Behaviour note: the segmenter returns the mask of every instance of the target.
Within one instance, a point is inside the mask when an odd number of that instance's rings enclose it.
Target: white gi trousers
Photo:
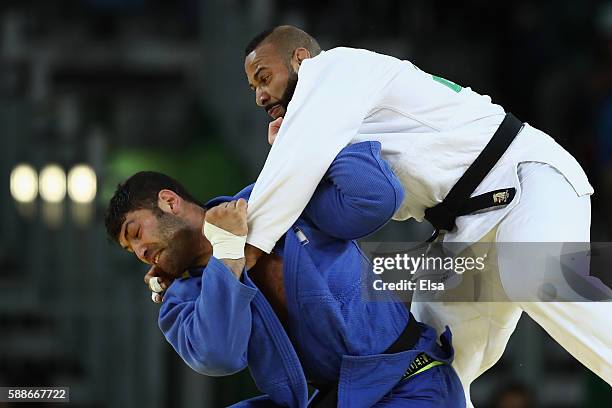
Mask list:
[[[468,406],[472,406],[470,400],[470,384],[499,360],[523,310],[553,338],[573,356],[608,383],[612,385],[612,320],[609,316],[612,303],[602,302],[536,302],[512,301],[512,294],[506,289],[521,281],[524,288],[537,290],[535,283],[545,268],[537,262],[526,268],[514,268],[496,252],[496,244],[490,244],[485,272],[481,274],[486,281],[481,283],[491,298],[497,300],[508,295],[508,302],[423,302],[413,301],[411,309],[417,319],[434,327],[441,333],[447,324],[452,330],[455,353],[454,366],[464,386]],[[522,190],[520,201],[480,242],[590,242],[590,195],[579,196],[563,175],[550,165],[535,162],[519,163],[518,175]],[[545,247],[550,251],[561,250],[561,244],[557,247],[553,244]],[[551,253],[552,257],[559,257],[561,253]]]

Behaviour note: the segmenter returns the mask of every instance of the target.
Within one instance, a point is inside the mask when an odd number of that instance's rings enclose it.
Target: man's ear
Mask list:
[[[311,55],[308,49],[301,47],[295,49],[292,55],[291,64],[295,72],[299,72],[299,68],[303,60],[310,58],[311,58]]]
[[[158,192],[158,205],[161,210],[167,213],[171,213],[177,215],[181,212],[182,208],[183,201],[181,197],[173,191],[168,189],[164,189]]]

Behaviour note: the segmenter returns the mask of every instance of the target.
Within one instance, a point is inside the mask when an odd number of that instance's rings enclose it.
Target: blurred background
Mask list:
[[[71,386],[72,407],[221,407],[258,393],[247,371],[227,378],[207,378],[190,371],[164,340],[156,325],[156,307],[141,280],[147,268],[106,240],[102,220],[104,209],[118,182],[139,170],[160,170],[178,178],[201,199],[235,192],[255,179],[268,153],[266,113],[255,106],[243,72],[243,48],[253,35],[275,24],[295,24],[314,35],[325,49],[341,45],[366,48],[410,60],[425,70],[491,96],[494,101],[552,136],[578,158],[594,186],[592,239],[610,242],[612,235],[612,16],[612,1],[576,0],[517,1],[345,0],[336,1],[214,0],[89,0],[21,1],[3,0],[0,4],[0,360],[0,386]],[[553,342],[528,316],[524,315],[501,361],[473,385],[473,398],[478,407],[612,407],[611,389]],[[418,240],[428,236],[429,226],[406,223],[391,223],[377,236],[381,239]]]

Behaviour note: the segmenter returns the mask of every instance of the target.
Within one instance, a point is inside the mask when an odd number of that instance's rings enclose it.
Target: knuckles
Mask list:
[[[239,199],[241,200],[223,203],[208,210],[204,218],[205,222],[214,225],[231,233],[238,235],[245,235],[247,227],[246,224],[247,216],[246,218],[247,203],[245,199]]]
[[[246,215],[246,206],[240,203],[237,204],[241,206],[235,206],[237,205],[236,201],[229,202],[231,203],[225,203],[210,209],[206,211],[205,219],[207,222],[211,222],[218,221],[224,219],[230,220],[234,219],[238,220],[244,218]],[[227,204],[227,206],[223,205]]]

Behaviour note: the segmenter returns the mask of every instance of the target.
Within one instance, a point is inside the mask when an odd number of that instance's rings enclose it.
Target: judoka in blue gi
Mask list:
[[[140,172],[119,185],[108,207],[105,219],[108,235],[141,260],[163,271],[164,282],[169,282],[159,314],[159,326],[168,341],[187,364],[198,373],[214,376],[230,375],[248,367],[257,386],[265,395],[237,403],[235,407],[305,407],[309,405],[308,382],[327,392],[317,393],[310,399],[333,396],[339,407],[465,407],[464,392],[451,364],[453,355],[449,330],[440,336],[429,326],[415,322],[404,304],[397,302],[366,302],[361,300],[363,268],[371,267],[354,240],[374,232],[389,220],[403,200],[403,190],[390,168],[380,157],[380,143],[364,142],[345,147],[335,159],[303,214],[278,243],[271,254],[260,259],[255,267],[246,272],[243,254],[219,259],[215,256],[225,244],[223,238],[208,240],[202,233],[203,221],[224,233],[246,235],[246,204],[252,189],[252,184],[232,197],[218,197],[201,206],[178,182],[160,173]],[[411,349],[390,350],[410,323],[420,329]],[[244,229],[237,234],[236,225]]]

